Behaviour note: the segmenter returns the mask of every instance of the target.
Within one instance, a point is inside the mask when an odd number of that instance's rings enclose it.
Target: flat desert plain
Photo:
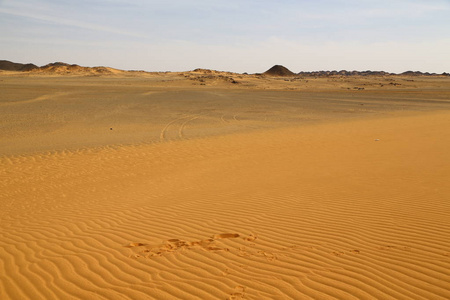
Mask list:
[[[0,299],[450,299],[450,77],[354,76],[350,77],[286,78],[246,75],[223,75],[201,71],[184,73],[125,73],[96,76],[37,74],[0,72]]]

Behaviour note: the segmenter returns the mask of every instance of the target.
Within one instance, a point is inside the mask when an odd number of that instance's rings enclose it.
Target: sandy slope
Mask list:
[[[139,144],[234,133],[289,126],[301,126],[313,123],[363,117],[394,114],[403,111],[423,111],[449,108],[450,102],[450,78],[414,78],[412,82],[397,78],[347,78],[348,83],[342,83],[340,78],[311,78],[303,82],[287,82],[279,78],[263,78],[247,77],[248,84],[233,84],[223,80],[205,79],[204,86],[198,85],[198,81],[175,74],[147,75],[140,77],[119,77],[41,76],[8,75],[0,77],[0,155],[14,155],[59,150],[76,150],[87,147]],[[366,90],[347,90],[345,85],[366,86]],[[379,81],[402,83],[401,85],[376,86]],[[194,71],[189,76],[204,76]]]
[[[444,109],[446,96],[412,95],[407,102],[402,95],[367,94],[356,101],[351,94],[311,94],[298,98],[287,92],[244,92],[211,90],[217,97],[194,90],[168,91],[152,102],[153,121],[144,122],[143,113],[125,109],[113,119],[138,131],[154,127],[155,143],[136,142],[121,138],[106,140],[94,147],[91,140],[99,135],[86,130],[109,122],[99,117],[100,110],[70,106],[73,101],[87,105],[95,95],[104,96],[98,88],[85,88],[85,97],[55,97],[69,109],[60,115],[70,119],[59,127],[50,121],[47,132],[69,134],[73,128],[86,131],[86,140],[75,143],[52,141],[45,148],[27,147],[20,137],[37,135],[36,144],[46,140],[45,133],[38,134],[36,128],[24,129],[26,115],[38,125],[39,118],[33,119],[33,104],[40,103],[43,109],[55,109],[55,103],[43,101],[1,105],[24,119],[10,126],[16,134],[7,138],[18,143],[1,148],[10,151],[0,158],[0,299],[278,299],[450,299],[450,170],[449,165],[450,113]],[[118,89],[109,109],[124,105],[126,91],[141,95],[144,91],[136,83],[133,89]],[[200,114],[206,100],[213,101],[209,117],[182,117],[189,109]],[[157,118],[163,104],[178,94],[184,95],[166,109],[180,115]],[[241,114],[242,126],[234,125],[233,110]],[[88,111],[92,111],[93,123],[80,122]],[[142,97],[131,97],[139,109],[145,106]],[[258,112],[272,108],[275,113],[264,118]],[[239,108],[225,106],[231,99],[238,99]],[[354,111],[362,102],[373,111]],[[65,92],[80,93],[67,82]],[[251,99],[265,99],[258,107]],[[180,109],[182,99],[190,102]],[[314,122],[304,122],[306,114]]]

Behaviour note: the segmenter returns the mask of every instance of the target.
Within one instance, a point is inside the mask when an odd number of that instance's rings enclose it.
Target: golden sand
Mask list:
[[[226,81],[203,86],[185,76],[165,74],[135,77],[52,77],[3,74],[0,78],[0,154],[0,299],[390,299],[450,299],[450,113],[450,85],[448,79],[402,81],[407,87],[376,87],[377,79],[372,79],[372,89],[349,90],[345,84],[318,79],[309,79],[308,85],[269,78],[248,78],[255,86],[236,86]],[[361,78],[357,84],[367,83],[369,79]]]

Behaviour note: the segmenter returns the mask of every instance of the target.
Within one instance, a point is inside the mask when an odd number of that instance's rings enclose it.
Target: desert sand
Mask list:
[[[450,299],[450,77],[357,76],[353,77],[275,77],[197,70],[183,73],[112,72],[107,74],[0,72],[0,299]]]

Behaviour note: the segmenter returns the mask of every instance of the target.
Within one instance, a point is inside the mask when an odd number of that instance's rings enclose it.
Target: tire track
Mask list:
[[[166,136],[172,131],[170,128],[180,123],[177,131],[176,138],[180,139],[184,139],[185,137],[185,129],[187,125],[191,122],[200,118],[203,116],[207,115],[206,113],[202,114],[188,115],[175,119],[168,123],[166,125],[161,131],[160,136],[160,142],[164,142],[170,139]],[[172,130],[174,131],[177,129]]]
[[[165,127],[161,130],[160,137],[160,142],[164,142],[167,138],[167,134],[169,127],[176,123],[176,122],[181,121],[185,119],[191,117],[189,116],[183,116],[185,117],[178,118],[173,120],[165,125]]]
[[[229,124],[231,122],[225,119],[226,114],[222,114],[220,118],[223,123]]]
[[[189,122],[193,121],[201,117],[203,115],[196,115],[198,116],[194,116],[191,118],[182,123],[180,127],[179,128],[178,133],[178,137],[181,139],[185,138],[184,137],[184,130],[186,126]]]

